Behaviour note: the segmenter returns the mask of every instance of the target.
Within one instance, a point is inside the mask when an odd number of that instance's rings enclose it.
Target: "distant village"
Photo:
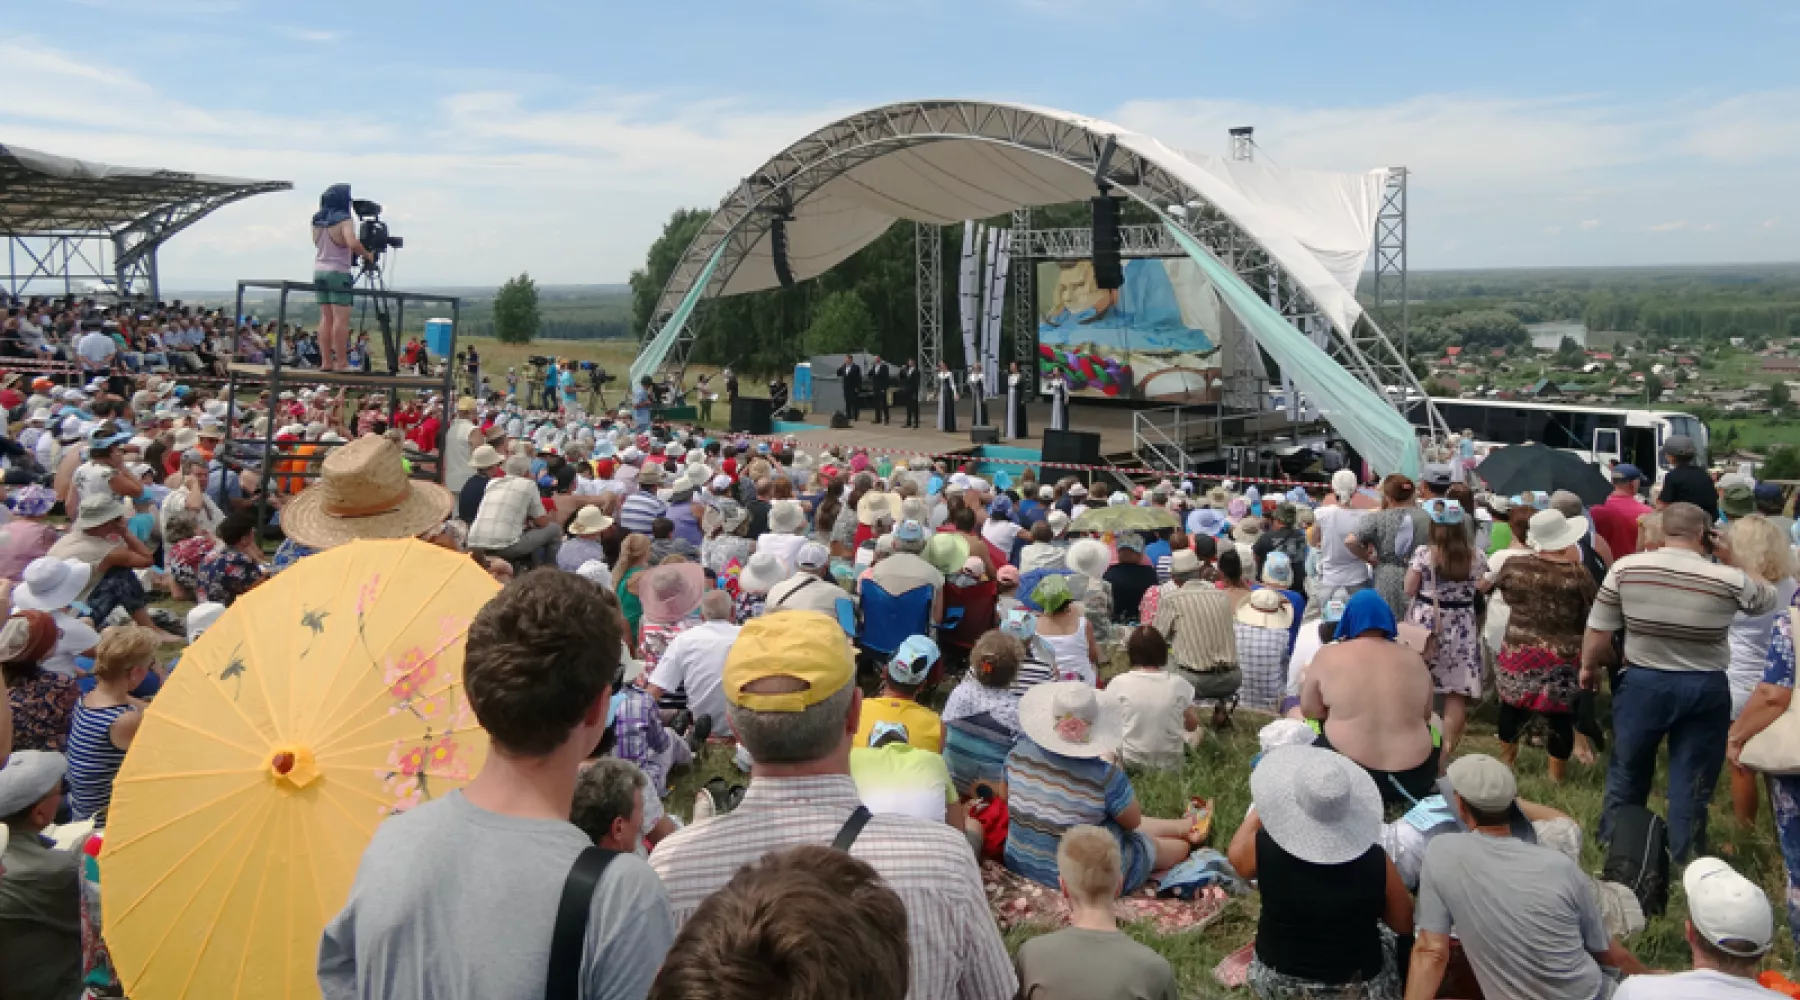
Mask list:
[[[1771,381],[1783,381],[1795,399],[1800,399],[1800,337],[1752,346],[1743,338],[1731,338],[1728,345],[1674,344],[1653,353],[1625,343],[1609,349],[1572,350],[1558,349],[1471,350],[1456,346],[1445,347],[1443,355],[1426,362],[1432,372],[1426,390],[1439,397],[1566,402],[1571,405],[1643,406],[1649,400],[1660,406],[1710,407],[1722,413],[1768,411]]]

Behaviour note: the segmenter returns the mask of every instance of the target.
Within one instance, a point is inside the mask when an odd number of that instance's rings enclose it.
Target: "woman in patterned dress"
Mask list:
[[[1588,529],[1584,518],[1569,519],[1554,509],[1534,513],[1524,534],[1533,551],[1511,556],[1482,588],[1491,588],[1503,596],[1510,613],[1496,657],[1495,679],[1500,700],[1499,737],[1503,747],[1502,758],[1510,767],[1517,755],[1519,732],[1533,713],[1544,716],[1549,726],[1549,775],[1553,781],[1562,782],[1574,744],[1574,715],[1577,697],[1580,653],[1587,617],[1598,588],[1583,566],[1578,542]]]
[[[1436,652],[1427,658],[1435,691],[1444,695],[1442,759],[1451,759],[1466,723],[1466,700],[1480,697],[1481,658],[1474,602],[1478,583],[1486,573],[1485,555],[1474,550],[1464,522],[1467,514],[1458,503],[1436,498],[1428,502],[1423,511],[1429,518],[1429,544],[1415,548],[1404,577],[1404,594],[1411,603],[1404,620],[1436,633]]]
[[[1405,617],[1408,602],[1405,581],[1411,558],[1422,544],[1428,523],[1416,505],[1416,484],[1405,476],[1394,474],[1385,478],[1381,485],[1383,508],[1364,517],[1344,547],[1352,555],[1365,560],[1373,567],[1372,584],[1398,620]]]
[[[72,715],[80,693],[75,679],[43,668],[40,662],[55,648],[59,635],[58,625],[49,613],[26,609],[7,620],[0,632],[0,675],[3,676],[13,723],[13,749],[36,751],[65,752]]]
[[[1738,767],[1740,754],[1746,742],[1781,717],[1788,710],[1796,682],[1796,664],[1800,659],[1800,637],[1796,636],[1795,619],[1800,613],[1800,592],[1796,592],[1789,610],[1777,616],[1774,624],[1766,669],[1760,683],[1729,731],[1726,756],[1733,767]],[[1766,774],[1772,809],[1787,875],[1787,913],[1790,932],[1800,947],[1800,774]]]

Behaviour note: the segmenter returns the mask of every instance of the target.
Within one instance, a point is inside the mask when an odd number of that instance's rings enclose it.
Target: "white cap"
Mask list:
[[[731,485],[731,480],[728,475],[720,474],[713,477],[710,484],[711,488],[716,491],[728,489]]]
[[[828,566],[830,562],[830,554],[828,549],[823,545],[816,542],[809,542],[802,545],[797,551],[795,558],[796,566],[801,569],[816,570]]]
[[[1689,864],[1683,876],[1690,920],[1696,932],[1710,944],[1731,955],[1747,958],[1759,956],[1768,951],[1773,942],[1774,928],[1770,903],[1761,888],[1716,857],[1700,857]]]
[[[187,639],[190,644],[198,640],[204,632],[212,626],[227,610],[225,605],[214,602],[205,602],[196,605],[187,613],[186,624]]]

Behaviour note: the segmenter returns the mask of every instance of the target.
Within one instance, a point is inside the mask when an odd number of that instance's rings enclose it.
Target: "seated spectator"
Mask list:
[[[1057,680],[1056,655],[1048,643],[1036,634],[1038,614],[1022,605],[1001,615],[998,630],[1021,644],[1022,656],[1012,687],[1013,694],[1020,697],[1033,686]]]
[[[75,656],[90,653],[99,637],[98,633],[73,613],[72,603],[89,580],[89,567],[77,561],[44,557],[30,564],[23,575],[22,582],[12,595],[14,611],[38,610],[50,614],[57,625],[59,636],[52,652],[41,661],[45,669],[74,679],[80,671]]]
[[[1185,555],[1178,552],[1171,559],[1171,580],[1177,588],[1161,598],[1154,625],[1169,643],[1177,673],[1192,683],[1197,698],[1216,702],[1213,719],[1214,728],[1222,727],[1228,718],[1227,703],[1235,700],[1242,683],[1242,673],[1237,664],[1233,606],[1227,595],[1203,577],[1207,564],[1202,561],[1211,538],[1197,535],[1194,540],[1195,550]]]
[[[1030,529],[1030,542],[1020,551],[1019,568],[1022,573],[1043,569],[1066,569],[1067,543],[1060,543],[1050,521],[1037,521]],[[1067,516],[1062,514],[1062,521],[1066,526]],[[1061,511],[1052,512],[1053,517]]]
[[[0,770],[0,871],[0,983],[6,997],[58,999],[83,996],[82,916],[80,907],[82,850],[55,850],[40,835],[53,822],[61,803],[62,783],[69,764],[60,753],[26,750],[13,753]]]
[[[918,521],[910,518],[899,522],[892,531],[893,552],[875,563],[867,578],[891,596],[898,597],[920,587],[931,587],[933,594],[928,622],[935,624],[942,621],[944,574],[922,556],[929,543],[925,526]]]
[[[848,603],[854,600],[837,582],[831,571],[830,549],[818,542],[808,542],[800,547],[795,554],[795,569],[788,578],[770,588],[764,613],[780,610],[815,610],[839,618],[840,601]]]
[[[261,583],[268,576],[261,559],[262,551],[256,539],[256,515],[249,511],[239,511],[228,516],[220,524],[217,542],[196,567],[197,597],[200,601],[221,603],[230,606],[235,600]]]
[[[1083,824],[1064,831],[1057,849],[1058,883],[1071,911],[1069,928],[1028,940],[1019,948],[1017,961],[1022,997],[1038,1000],[1177,1000],[1179,994],[1171,966],[1165,958],[1119,931],[1113,901],[1121,894],[1122,856],[1118,843],[1108,831]]]
[[[553,522],[531,475],[531,459],[515,454],[503,462],[504,475],[486,486],[475,519],[470,524],[467,543],[470,549],[512,561],[537,566],[553,564],[562,533],[561,528]],[[357,447],[361,442],[376,439],[364,438],[333,453],[334,458]]]
[[[154,629],[154,623],[148,614],[149,597],[136,571],[154,565],[152,552],[124,527],[131,513],[130,504],[109,493],[92,493],[83,500],[68,534],[51,546],[45,557],[84,563],[90,569],[86,582],[73,600],[86,604],[96,626],[104,626],[114,609],[123,608],[139,626]],[[165,641],[179,641],[179,637],[165,636]]]
[[[1437,779],[1439,750],[1431,730],[1432,690],[1430,675],[1418,653],[1395,640],[1397,631],[1392,612],[1377,590],[1358,591],[1349,601],[1335,631],[1335,640],[1312,658],[1301,693],[1301,708],[1306,718],[1323,722],[1317,745],[1340,752],[1369,770],[1388,805],[1401,805],[1432,794]]]
[[[68,748],[68,779],[70,807],[76,819],[92,818],[103,827],[114,781],[142,721],[147,704],[129,693],[144,683],[154,666],[160,633],[129,624],[105,628],[95,649],[94,689],[77,701],[72,717]]]
[[[1106,569],[1102,578],[1111,592],[1113,602],[1111,620],[1118,624],[1135,624],[1144,594],[1160,585],[1154,565],[1146,561],[1144,555],[1145,543],[1142,536],[1135,532],[1123,532],[1117,536],[1118,562]]]
[[[1287,684],[1282,703],[1282,714],[1291,719],[1304,720],[1305,716],[1300,706],[1300,696],[1311,662],[1318,652],[1334,639],[1337,626],[1343,615],[1347,601],[1343,598],[1334,597],[1324,602],[1319,619],[1301,625],[1288,660],[1287,671]]]
[[[794,559],[801,546],[806,544],[806,515],[797,500],[777,500],[771,505],[769,515],[769,531],[756,539],[755,548],[756,553],[769,553],[779,560],[784,570],[783,578],[792,573],[794,566]]]
[[[943,711],[944,743],[943,755],[957,793],[964,798],[971,796],[976,782],[999,783],[1004,780],[1004,762],[1019,734],[1018,703],[1021,693],[1015,682],[1025,650],[1017,638],[997,629],[984,635],[972,649],[968,672],[950,694]]]
[[[56,622],[49,613],[27,610],[15,613],[0,629],[0,675],[3,679],[12,720],[13,746],[19,750],[39,750],[60,753],[66,751],[71,721],[80,690],[74,679],[44,668],[41,662],[54,651],[60,634]]]
[[[199,579],[198,572],[201,561],[211,552],[216,540],[211,534],[201,529],[195,516],[186,510],[176,510],[165,520],[164,561],[166,576],[172,597],[180,602],[198,600]]]
[[[698,547],[687,540],[676,535],[674,521],[667,517],[657,517],[652,523],[651,535],[652,539],[652,562],[659,565],[672,556],[696,561],[699,556]]]
[[[1098,683],[1098,665],[1103,659],[1091,620],[1086,616],[1084,605],[1076,600],[1071,592],[1068,575],[1045,576],[1036,584],[1031,594],[1032,601],[1042,610],[1037,622],[1036,635],[1045,641],[1055,654],[1058,680],[1078,680],[1091,686]]]
[[[771,589],[790,575],[776,556],[767,552],[756,552],[750,558],[737,578],[737,595],[735,604],[736,618],[739,624],[747,624],[750,620],[763,614]]]
[[[1756,1000],[1776,995],[1760,986],[1756,978],[1761,959],[1773,947],[1774,923],[1769,901],[1761,888],[1716,857],[1699,857],[1687,866],[1682,878],[1688,909],[1685,933],[1693,970],[1663,975],[1644,975],[1627,978],[1613,995],[1613,1000]]]
[[[1608,933],[1592,884],[1577,864],[1555,850],[1515,839],[1513,829],[1518,819],[1513,772],[1492,756],[1472,754],[1458,758],[1447,768],[1455,810],[1469,832],[1444,834],[1429,841],[1421,869],[1417,907],[1417,931],[1408,978],[1408,995],[1434,996],[1450,959],[1450,936],[1454,930],[1485,997],[1604,997],[1606,965],[1632,976],[1647,971],[1637,959]]]
[[[376,828],[343,910],[327,924],[318,952],[318,980],[325,997],[461,995],[471,997],[542,997],[557,906],[572,865],[592,841],[569,822],[577,769],[603,735],[611,688],[619,682],[620,621],[591,584],[565,572],[534,572],[503,589],[479,611],[469,629],[463,672],[470,706],[493,744],[480,771],[468,785],[391,817]],[[622,855],[610,861],[591,894],[580,974],[584,996],[631,997],[646,995],[675,933],[664,889],[642,860]],[[416,941],[419,947],[392,947],[396,941]]]
[[[1290,629],[1296,614],[1278,590],[1264,588],[1253,591],[1248,599],[1236,611],[1233,624],[1238,664],[1242,675],[1241,702],[1244,707],[1260,713],[1276,714],[1285,691]]]
[[[1095,538],[1083,538],[1070,545],[1066,558],[1068,568],[1072,571],[1068,582],[1074,598],[1079,601],[1090,628],[1095,629],[1100,636],[1107,634],[1113,619],[1113,600],[1111,587],[1104,578],[1113,559],[1112,552],[1105,543]]]
[[[1295,585],[1296,569],[1285,552],[1277,551],[1269,554],[1263,565],[1261,580],[1263,585],[1280,593],[1292,610],[1292,625],[1290,629],[1289,648],[1290,653],[1306,612],[1307,601],[1299,586]]]
[[[579,509],[566,527],[568,536],[557,549],[556,567],[573,573],[590,560],[598,560],[605,564],[605,554],[600,539],[601,534],[611,527],[614,522],[600,506],[589,505]]]
[[[626,681],[612,697],[609,720],[614,738],[612,755],[635,764],[649,777],[658,800],[668,795],[668,781],[672,771],[692,764],[693,747],[664,723],[658,704],[645,689],[633,682],[638,678],[628,676]]]
[[[1021,735],[1006,760],[1005,773],[1010,822],[1005,850],[1006,868],[1049,887],[1057,883],[1056,854],[1062,832],[1082,824],[1105,827],[1118,841],[1123,861],[1120,893],[1134,892],[1154,870],[1166,869],[1189,857],[1195,834],[1193,819],[1159,819],[1143,816],[1128,776],[1112,759],[1124,738],[1119,699],[1079,681],[1064,681],[1036,686],[1019,701]]]
[[[905,640],[885,668],[881,695],[865,700],[855,735],[854,747],[870,747],[875,730],[881,723],[897,723],[905,727],[910,745],[934,753],[942,753],[944,745],[943,725],[938,715],[918,702],[919,692],[939,662],[940,655],[936,644],[924,635],[914,635]]]
[[[650,1000],[899,1000],[909,995],[909,932],[907,907],[874,868],[843,851],[820,846],[803,846],[772,854],[736,872],[724,887],[701,903],[677,938],[649,994]]]
[[[570,822],[588,836],[597,847],[626,854],[639,853],[650,798],[650,782],[641,770],[629,762],[615,758],[602,758],[585,764],[576,784],[571,807]]]
[[[645,672],[653,671],[661,655],[671,642],[683,632],[700,623],[699,613],[701,599],[706,590],[704,571],[697,563],[688,562],[654,567],[637,578],[636,592],[643,609],[639,630],[638,653]]]
[[[13,492],[8,499],[12,518],[0,527],[0,584],[7,594],[21,581],[26,567],[32,562],[44,556],[61,536],[61,532],[45,522],[56,500],[50,489],[37,485],[28,485]]]
[[[1251,774],[1252,808],[1232,839],[1228,857],[1240,877],[1257,880],[1262,903],[1249,979],[1253,996],[1265,1000],[1302,996],[1366,997],[1372,1000],[1400,1000],[1397,936],[1412,933],[1414,906],[1398,871],[1377,842],[1382,828],[1382,799],[1370,776],[1350,760],[1330,751],[1308,746],[1278,746],[1263,755]]]
[[[1125,642],[1131,670],[1110,680],[1106,690],[1120,700],[1124,733],[1120,754],[1127,765],[1146,768],[1169,768],[1181,766],[1191,734],[1199,732],[1200,715],[1194,704],[1194,689],[1189,681],[1166,670],[1169,653],[1168,643],[1152,626],[1138,626]]]
[[[942,755],[911,746],[907,726],[898,722],[880,722],[875,725],[869,744],[853,746],[850,756],[851,775],[857,785],[859,797],[872,813],[905,815],[936,822],[947,822],[953,829],[964,829],[965,816]]]
[[[722,687],[723,664],[741,629],[733,621],[734,608],[730,595],[722,590],[708,590],[700,600],[701,623],[677,635],[662,653],[649,677],[647,692],[663,708],[671,707],[671,696],[679,696],[678,705],[691,713],[697,726],[704,723],[712,736],[730,736],[730,730]]]

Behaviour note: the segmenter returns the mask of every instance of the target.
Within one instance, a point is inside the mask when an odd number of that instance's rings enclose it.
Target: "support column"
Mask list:
[[[1035,399],[1038,386],[1037,312],[1035,298],[1035,281],[1036,259],[1032,256],[1027,235],[1031,227],[1031,208],[1025,207],[1012,211],[1013,256],[1010,265],[1009,282],[1012,301],[1012,360],[1018,362],[1030,390],[1031,398]],[[1004,387],[1004,375],[1000,384]]]
[[[941,358],[942,320],[942,226],[915,221],[915,275],[918,333],[917,355],[923,382],[935,389],[937,366]]]

